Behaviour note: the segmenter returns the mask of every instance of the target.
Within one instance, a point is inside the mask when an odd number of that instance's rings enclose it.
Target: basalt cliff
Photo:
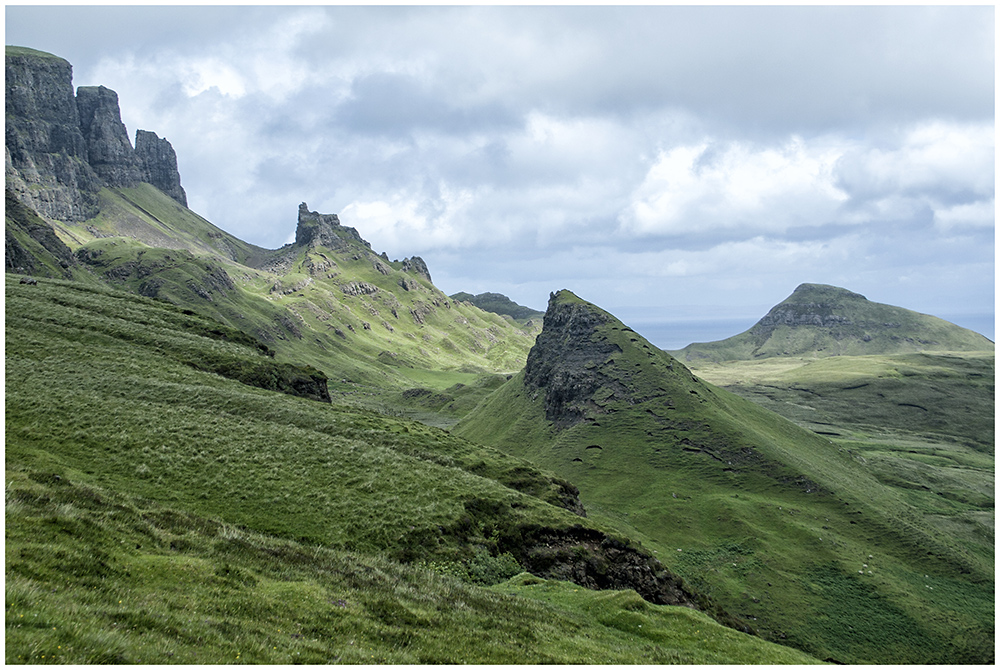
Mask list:
[[[54,55],[22,47],[6,47],[6,126],[5,159],[6,185],[19,201],[49,219],[70,222],[84,221],[94,216],[98,209],[97,193],[103,186],[122,187],[143,183],[153,184],[180,204],[186,206],[186,195],[180,183],[176,154],[168,141],[149,131],[137,130],[134,148],[122,123],[117,93],[102,86],[81,86],[74,92],[71,63]]]

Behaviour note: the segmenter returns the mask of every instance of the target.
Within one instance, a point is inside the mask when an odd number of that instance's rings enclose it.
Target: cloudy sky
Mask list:
[[[942,316],[993,337],[995,273],[994,7],[530,7],[235,7],[5,6],[6,42],[56,53],[73,63],[75,85],[103,85],[118,91],[124,124],[167,136],[176,150],[190,208],[242,239],[273,249],[293,239],[298,203],[339,218],[391,258],[423,256],[438,287],[449,293],[495,291],[542,310],[551,291],[567,288],[621,317],[665,349],[733,335],[749,326],[802,282],[831,283],[866,295],[869,299]]]

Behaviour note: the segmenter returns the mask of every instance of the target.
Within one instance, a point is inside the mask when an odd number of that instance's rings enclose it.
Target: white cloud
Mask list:
[[[181,60],[177,64],[176,70],[179,75],[184,93],[190,98],[210,90],[214,89],[223,95],[236,98],[241,97],[246,93],[246,84],[244,79],[236,69],[227,62],[214,57]]]
[[[994,186],[994,129],[992,124],[959,124],[933,120],[907,127],[886,146],[866,146],[858,144],[842,156],[837,165],[838,180],[844,189],[861,196],[900,192],[913,193],[921,191],[970,193],[980,197],[992,195]]]
[[[793,227],[824,225],[847,197],[833,184],[832,169],[841,149],[824,141],[809,143],[798,137],[793,137],[780,146],[763,146],[737,141],[726,142],[706,141],[662,150],[643,181],[632,194],[632,202],[619,218],[622,231],[634,234],[683,234],[720,229],[739,229],[748,234],[758,231],[781,232]]]
[[[934,216],[935,222],[940,228],[947,230],[964,227],[985,228],[991,228],[995,226],[995,199],[991,197],[988,201],[983,200],[968,204],[962,204],[949,207],[943,206],[935,210]]]

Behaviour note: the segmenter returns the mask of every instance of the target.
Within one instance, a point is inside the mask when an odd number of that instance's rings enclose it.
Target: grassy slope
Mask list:
[[[401,264],[383,260],[366,246],[353,240],[339,251],[318,247],[267,251],[245,243],[220,230],[147,184],[127,189],[106,189],[101,192],[101,215],[81,225],[57,225],[57,231],[65,242],[90,257],[93,270],[113,285],[173,302],[256,336],[277,351],[278,358],[308,364],[324,371],[335,383],[330,388],[369,406],[402,403],[401,391],[415,386],[440,391],[459,382],[474,390],[481,375],[517,371],[521,366],[537,330],[520,326],[500,316],[449,299],[427,281],[401,271]],[[357,281],[377,288],[374,294],[350,295],[341,288]],[[268,260],[282,257],[281,271],[267,271]],[[112,237],[96,238],[93,230]],[[232,285],[218,279],[223,273]],[[399,284],[406,279],[409,291]]]
[[[44,279],[36,286],[21,286],[6,277],[6,662],[350,662],[808,662],[801,654],[723,628],[705,616],[525,578],[489,590],[420,567],[454,574],[473,567],[497,579],[508,569],[496,549],[497,532],[516,533],[518,527],[601,527],[543,501],[557,500],[563,484],[525,464],[417,423],[264,391],[195,369],[190,361],[212,355],[242,357],[251,363],[260,353],[219,326],[170,305],[101,287]],[[645,631],[631,630],[625,622],[644,623]]]
[[[592,515],[635,529],[671,569],[706,591],[766,637],[788,642],[821,658],[850,662],[985,662],[993,656],[993,555],[932,527],[899,491],[881,483],[854,449],[838,446],[734,395],[698,381],[677,362],[616,321],[599,328],[596,337],[615,343],[623,350],[601,368],[632,387],[635,397],[651,398],[633,405],[601,388],[592,397],[601,411],[572,428],[558,432],[545,418],[542,393],[527,390],[519,374],[456,426],[455,433],[527,458],[574,481]]]
[[[771,359],[749,362],[734,361],[697,367],[694,372],[835,441],[838,445],[855,450],[882,483],[895,487],[914,508],[922,512],[926,522],[959,539],[985,556],[993,557],[995,488],[994,445],[994,358],[992,353],[933,353],[815,359]]]

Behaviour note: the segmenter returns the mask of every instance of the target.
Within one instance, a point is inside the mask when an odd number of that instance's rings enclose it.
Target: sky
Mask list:
[[[880,302],[934,314],[994,337],[995,273],[995,19],[993,6],[240,6],[19,6],[5,6],[5,43],[49,51],[72,62],[75,85],[103,85],[118,92],[125,127],[153,131],[173,144],[190,208],[239,238],[270,249],[293,241],[299,202],[320,213],[334,213],[392,259],[420,255],[443,292],[501,292],[519,303],[544,311],[550,292],[565,288],[611,312],[665,349],[726,337],[745,330],[803,282],[835,284]]]

